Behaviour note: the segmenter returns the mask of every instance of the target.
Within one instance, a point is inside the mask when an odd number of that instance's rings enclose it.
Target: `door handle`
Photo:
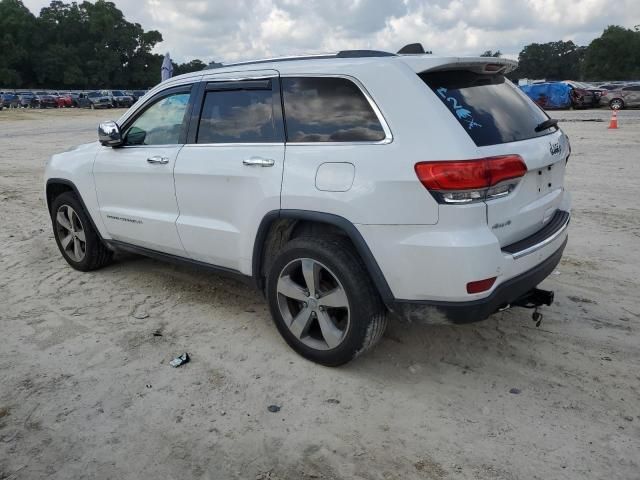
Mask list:
[[[273,166],[276,162],[272,159],[268,159],[259,157],[251,157],[253,158],[245,159],[243,161],[243,165],[248,166],[254,166],[269,167]]]
[[[165,164],[169,163],[169,158],[163,156],[158,155],[147,158],[147,162],[151,164]]]

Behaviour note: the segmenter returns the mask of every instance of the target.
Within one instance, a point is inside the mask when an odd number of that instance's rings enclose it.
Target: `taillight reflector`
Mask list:
[[[487,279],[477,281],[469,282],[466,287],[467,293],[472,294],[483,292],[488,290],[492,287],[495,282],[497,277],[492,277]]]
[[[435,191],[448,191],[477,190],[491,187],[506,180],[518,178],[524,176],[527,170],[525,163],[519,155],[506,155],[473,160],[453,161],[420,162],[415,165],[416,174],[421,182],[427,189]]]

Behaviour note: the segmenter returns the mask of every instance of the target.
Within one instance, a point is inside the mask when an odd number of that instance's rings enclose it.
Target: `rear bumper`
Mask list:
[[[503,307],[512,303],[533,289],[554,271],[560,261],[568,239],[566,236],[560,247],[550,256],[534,267],[502,283],[487,297],[480,299],[464,302],[432,301],[427,300],[421,301],[396,301],[394,310],[400,315],[409,319],[416,319],[433,317],[434,310],[441,315],[435,317],[454,323],[468,323],[483,320]]]

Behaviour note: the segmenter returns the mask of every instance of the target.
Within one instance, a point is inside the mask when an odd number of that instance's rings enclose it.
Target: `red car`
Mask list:
[[[58,93],[54,94],[56,98],[56,103],[58,108],[65,108],[72,107],[73,105],[73,101],[71,95],[68,93],[64,92],[62,93]]]

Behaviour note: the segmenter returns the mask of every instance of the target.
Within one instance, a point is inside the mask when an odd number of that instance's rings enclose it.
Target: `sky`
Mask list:
[[[615,24],[630,28],[640,24],[640,0],[316,0],[113,0],[129,21],[140,23],[145,30],[157,29],[162,33],[164,41],[155,48],[157,53],[170,52],[172,58],[179,63],[196,58],[208,61],[225,62],[304,53],[332,52],[347,49],[376,49],[396,52],[405,44],[419,42],[434,54],[451,55],[477,55],[487,50],[500,50],[506,57],[516,58],[524,45],[560,40],[572,40],[579,45],[586,45],[601,34],[606,25]],[[44,0],[22,0],[36,15],[49,2]]]

